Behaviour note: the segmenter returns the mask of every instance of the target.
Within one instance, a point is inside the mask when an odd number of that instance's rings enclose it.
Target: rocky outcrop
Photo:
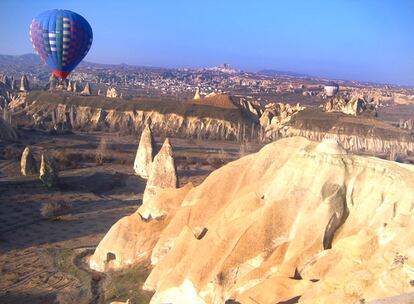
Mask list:
[[[406,120],[402,119],[401,121],[400,119],[399,127],[405,129],[410,130],[414,130],[414,119],[410,119]]]
[[[137,151],[133,167],[135,174],[145,179],[149,177],[150,172],[152,163],[155,153],[156,148],[152,133],[149,125],[146,125],[142,132]]]
[[[373,153],[389,153],[393,148],[398,153],[405,154],[409,151],[414,151],[414,141],[407,141],[399,139],[384,139],[372,137],[367,137],[359,135],[345,134],[307,130],[303,129],[298,129],[290,127],[282,130],[279,136],[282,137],[293,137],[300,136],[315,141],[321,141],[325,139],[331,139],[337,141],[342,147],[348,151],[353,152],[369,151]]]
[[[58,182],[58,171],[57,166],[54,159],[53,158],[49,156],[47,152],[43,152],[41,158],[40,173],[39,177],[42,182],[48,187],[52,187],[56,185]]]
[[[370,112],[374,115],[376,115],[376,111],[374,106],[368,103],[364,98],[355,96],[351,97],[342,96],[338,96],[331,99],[321,106],[324,111],[329,112],[342,112],[342,113],[356,116],[364,112]]]
[[[106,97],[111,98],[118,98],[119,96],[119,94],[115,87],[109,87],[106,94]]]
[[[148,122],[151,122],[151,128],[153,133],[157,136],[164,136],[215,139],[221,139],[228,140],[237,138],[239,129],[238,126],[241,122],[212,117],[197,117],[196,115],[186,116],[171,112],[164,113],[153,110],[134,110],[124,111],[116,109],[105,109],[89,106],[75,106],[68,104],[45,104],[33,103],[20,112],[32,119],[36,127],[43,128],[51,123],[51,112],[56,111],[57,115],[57,122],[67,122],[71,112],[74,122],[72,125],[80,129],[86,129],[115,131],[142,130]],[[245,124],[251,127],[251,120]]]
[[[91,268],[98,271],[105,271],[111,269],[118,269],[129,266],[140,261],[148,260],[151,256],[151,252],[157,241],[162,231],[168,224],[177,210],[186,194],[193,188],[190,183],[181,188],[171,191],[171,189],[162,189],[158,191],[154,199],[141,205],[137,212],[118,221],[105,236],[99,244],[89,262]]]
[[[226,165],[210,174],[202,184],[188,191],[180,189],[158,192],[157,198],[147,202],[133,215],[122,219],[114,225],[99,245],[90,262],[91,267],[98,270],[108,269],[108,264],[118,269],[131,264],[150,260],[153,268],[143,287],[155,292],[150,304],[165,303],[266,303],[286,303],[295,301],[302,304],[343,303],[362,303],[410,292],[413,278],[414,212],[412,207],[414,194],[414,167],[374,158],[349,155],[335,141],[313,142],[303,138],[286,138],[267,145],[258,153],[249,155]]]
[[[147,202],[153,198],[157,192],[161,189],[171,188],[175,189],[178,185],[178,181],[176,168],[173,151],[172,147],[168,138],[166,138],[159,152],[154,158],[144,193],[143,198],[143,203]]]
[[[198,100],[201,99],[200,90],[197,86],[195,94],[193,98],[194,100]]]
[[[27,146],[24,150],[22,154],[21,161],[21,174],[24,176],[33,175],[37,173],[38,172],[38,168],[37,163],[29,147]]]
[[[84,88],[81,93],[81,95],[83,95],[87,96],[92,95],[91,91],[92,93],[91,88],[89,82],[87,82]]]
[[[53,90],[56,89],[59,83],[59,80],[52,72],[49,78],[48,85],[49,90]]]
[[[263,128],[274,131],[278,130],[284,127],[291,119],[295,115],[306,108],[302,106],[298,103],[295,107],[289,104],[279,103],[271,103],[266,105],[263,113],[260,118],[260,124]]]
[[[68,80],[67,83],[66,88],[68,92],[72,92],[73,90],[73,84],[71,80]]]
[[[24,75],[21,77],[20,84],[20,89],[18,89],[22,92],[25,92],[29,91],[29,82],[26,75]]]
[[[262,110],[260,105],[258,102],[247,100],[249,99],[240,98],[239,100],[239,104],[243,110],[257,122],[259,121],[259,118],[262,114]]]
[[[76,93],[79,92],[80,92],[79,83],[77,81],[73,81],[72,84],[72,92]],[[85,93],[89,92],[87,91],[91,92],[90,87],[88,91],[88,88]]]

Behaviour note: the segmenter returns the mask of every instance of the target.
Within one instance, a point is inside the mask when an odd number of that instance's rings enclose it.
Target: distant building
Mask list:
[[[324,89],[326,96],[331,97],[335,96],[339,90],[339,85],[333,82],[331,82],[324,86]]]

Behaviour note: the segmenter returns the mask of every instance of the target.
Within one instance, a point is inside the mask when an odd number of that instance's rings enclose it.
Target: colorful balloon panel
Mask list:
[[[54,75],[64,80],[74,68],[78,65],[88,52],[92,44],[93,36],[91,27],[87,21],[83,17],[78,14],[68,10],[55,9],[44,12],[32,20],[29,33],[32,44],[38,54],[44,63],[46,63]]]

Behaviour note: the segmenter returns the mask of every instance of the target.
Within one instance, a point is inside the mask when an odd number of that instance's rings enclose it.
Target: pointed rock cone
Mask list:
[[[25,92],[29,91],[29,82],[26,75],[24,75],[21,77],[20,86],[20,91]]]
[[[40,175],[39,177],[42,182],[48,187],[52,187],[57,184],[58,180],[58,172],[56,164],[54,160],[45,152],[43,152],[41,158]]]
[[[194,100],[198,100],[201,99],[200,92],[200,90],[197,86],[195,94],[193,98]]]
[[[159,153],[155,156],[152,164],[151,169],[147,183],[144,193],[143,202],[150,200],[156,193],[158,189],[173,188],[177,188],[178,182],[177,174],[172,147],[168,138],[167,137]]]
[[[71,81],[72,80],[68,80],[67,86],[67,90],[68,92],[72,92],[72,87],[73,85]]]
[[[81,91],[81,95],[89,95],[87,96],[91,95],[91,88],[89,82],[87,82],[82,92]]]
[[[24,151],[21,158],[21,174],[24,176],[36,174],[38,169],[36,161],[29,147],[27,146]]]
[[[155,153],[155,144],[151,130],[149,126],[150,125],[146,125],[142,133],[136,155],[133,168],[136,175],[138,175],[143,178],[146,179],[149,177],[151,166]]]

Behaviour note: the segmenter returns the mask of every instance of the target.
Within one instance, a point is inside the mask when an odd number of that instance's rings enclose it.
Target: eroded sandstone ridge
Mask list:
[[[412,291],[414,259],[414,210],[414,167],[375,158],[350,155],[333,139],[318,143],[299,137],[280,139],[266,146],[256,154],[252,154],[230,163],[210,174],[202,184],[194,188],[189,185],[176,190],[171,189],[160,191],[151,200],[144,203],[135,214],[123,218],[114,225],[100,243],[91,259],[90,266],[101,271],[111,268],[121,268],[131,264],[150,260],[153,268],[144,285],[144,289],[156,291],[150,303],[223,303],[227,300],[243,303],[277,303],[295,298],[301,303],[363,303]]]

